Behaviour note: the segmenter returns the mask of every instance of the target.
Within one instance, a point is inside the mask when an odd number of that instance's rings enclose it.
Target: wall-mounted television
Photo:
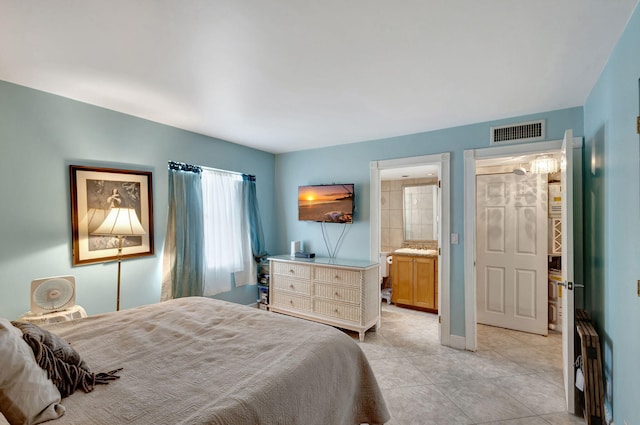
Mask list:
[[[353,223],[354,201],[354,184],[331,184],[329,185],[317,185],[299,186],[298,193],[298,215],[300,221],[308,221],[338,223]]]

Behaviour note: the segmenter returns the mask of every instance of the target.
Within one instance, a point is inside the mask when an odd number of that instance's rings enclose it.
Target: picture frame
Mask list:
[[[152,173],[146,171],[100,168],[77,165],[69,165],[70,177],[72,242],[72,266],[118,260],[118,237],[91,235],[105,218],[110,208],[117,207],[134,209],[146,233],[141,236],[126,236],[123,240],[122,259],[154,255],[153,199],[152,192]]]

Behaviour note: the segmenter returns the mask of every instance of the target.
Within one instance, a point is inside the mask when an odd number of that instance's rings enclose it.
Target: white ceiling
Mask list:
[[[0,1],[0,79],[274,153],[278,153],[383,138],[532,113],[583,105],[636,5],[638,0],[400,0],[335,0],[315,1],[293,0],[107,0]]]

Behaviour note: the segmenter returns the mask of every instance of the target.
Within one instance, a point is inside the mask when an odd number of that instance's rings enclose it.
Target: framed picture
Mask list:
[[[154,255],[153,235],[152,172],[70,165],[71,209],[73,265],[79,265],[116,260],[118,252],[118,238],[114,236],[101,236],[92,234],[102,223],[112,208],[130,208],[134,210],[146,234],[141,236],[127,236],[123,239],[122,259]]]

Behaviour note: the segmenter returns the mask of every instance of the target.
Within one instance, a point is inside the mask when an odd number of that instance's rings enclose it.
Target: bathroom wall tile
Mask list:
[[[394,181],[390,181],[390,190],[393,191],[399,191],[401,190],[404,183],[403,184],[403,180],[392,180]]]
[[[389,191],[390,189],[390,181],[388,180],[384,180],[382,181],[381,182],[381,191]]]
[[[397,249],[401,247],[404,240],[403,236],[403,232],[401,228],[400,229],[392,228],[390,231],[390,242],[391,246],[395,249]]]
[[[422,178],[418,179],[418,183],[421,184],[437,184],[438,178],[436,177],[429,177],[425,178]]]
[[[388,253],[391,249],[391,244],[390,229],[388,228],[382,228],[380,236],[381,240],[381,244],[383,247],[387,247],[388,248],[381,250]]]
[[[391,191],[389,192],[390,200],[390,209],[402,209],[403,207],[403,200],[402,193],[403,192],[395,190],[397,191]]]
[[[389,228],[391,227],[390,222],[390,210],[388,209],[382,209],[381,212],[380,221],[382,229],[383,228]]]
[[[402,209],[393,209],[389,210],[389,226],[390,228],[401,229],[403,228],[403,213]]]
[[[390,208],[390,192],[388,191],[385,191],[381,192],[381,209],[382,211],[389,210]]]

